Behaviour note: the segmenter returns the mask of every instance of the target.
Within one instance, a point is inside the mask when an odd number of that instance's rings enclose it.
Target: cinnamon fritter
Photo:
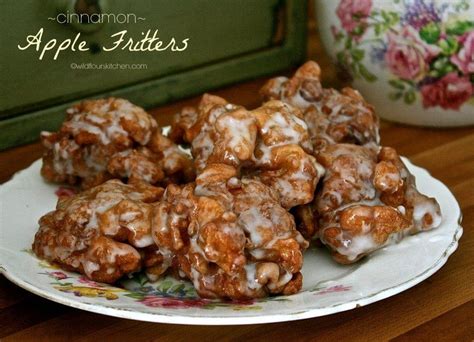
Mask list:
[[[245,178],[239,179],[235,167],[223,164],[212,164],[199,175],[195,185],[191,184],[183,186],[169,185],[162,199],[158,205],[154,219],[153,236],[156,244],[165,257],[177,258],[179,268],[192,282],[201,296],[240,299],[255,298],[277,293],[290,294],[299,291],[302,285],[301,269],[303,260],[302,253],[308,244],[295,228],[293,217],[279,204],[278,193],[257,180]]]
[[[327,89],[322,87],[320,81],[320,68],[316,62],[310,61],[300,67],[292,78],[280,77],[274,78],[268,81],[261,90],[264,101],[273,100],[280,100],[304,111],[304,119],[307,123],[310,135],[316,152],[322,149],[328,144],[341,143],[347,143],[372,146],[379,144],[379,121],[372,106],[365,101],[358,91],[348,87],[344,88],[340,92],[334,89]]]
[[[189,157],[167,138],[162,136],[155,120],[141,108],[123,99],[110,98],[97,100],[84,101],[68,110],[66,119],[57,133],[43,132],[41,136],[42,145],[46,148],[43,158],[41,173],[46,180],[54,182],[66,182],[70,184],[79,184],[82,188],[86,189],[102,183],[108,179],[115,178],[138,180],[156,184],[170,177],[180,181],[190,181],[193,177],[192,163]]]
[[[335,260],[341,263],[352,263],[364,256],[388,244],[400,241],[404,236],[435,228],[441,223],[440,207],[434,198],[430,198],[422,194],[417,190],[414,177],[405,166],[394,149],[383,146],[378,153],[367,147],[345,144],[330,145],[320,153],[318,159],[326,169],[326,174],[322,182],[322,190],[316,194],[315,204],[319,219],[319,239],[332,250]]]
[[[281,204],[288,209],[294,206],[310,202],[313,198],[316,185],[323,172],[323,170],[312,155],[312,147],[306,123],[302,120],[302,114],[298,109],[279,101],[271,101],[252,111],[247,111],[245,108],[228,103],[223,99],[216,96],[204,95],[197,109],[186,108],[175,119],[170,136],[177,136],[184,133],[184,140],[190,143],[198,174],[208,166],[217,163],[222,163],[237,168],[239,174],[259,179],[277,191],[280,196]]]
[[[118,180],[110,180],[105,183],[73,196],[59,199],[56,209],[42,217],[39,221],[40,228],[36,234],[32,250],[40,257],[59,264],[65,268],[83,273],[90,279],[103,282],[112,283],[123,276],[140,270],[142,266],[142,259],[138,250],[154,245],[151,233],[151,222],[153,215],[153,206],[148,203],[157,201],[161,196],[163,192],[162,188],[153,187],[145,183],[137,183],[133,185],[127,185]]]

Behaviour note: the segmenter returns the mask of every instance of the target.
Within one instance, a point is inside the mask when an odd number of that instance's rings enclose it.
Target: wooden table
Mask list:
[[[263,325],[208,327],[145,323],[99,315],[71,308],[45,300],[21,289],[0,276],[0,340],[4,342],[18,340],[44,341],[59,340],[77,341],[128,340],[132,341],[147,340],[213,340],[228,339],[244,341],[251,340],[358,340],[368,341],[393,339],[398,340],[427,340],[434,341],[447,340],[474,341],[474,128],[444,129],[433,129],[412,127],[382,122],[381,135],[383,144],[395,147],[401,155],[408,156],[415,164],[427,169],[450,188],[460,203],[464,217],[463,223],[464,233],[458,249],[443,268],[424,282],[400,294],[382,301],[350,311],[329,316],[293,322]],[[26,167],[42,155],[42,147],[37,143],[0,152],[0,183],[5,182],[17,171]],[[212,92],[234,102],[253,108],[259,104],[258,90],[265,80],[260,79]],[[324,71],[323,82],[326,86],[340,86],[335,76],[335,71],[315,38],[314,22],[310,22],[309,58],[317,59]],[[155,109],[151,111],[162,126],[168,124],[172,114],[184,105],[195,104],[199,101],[197,97]]]

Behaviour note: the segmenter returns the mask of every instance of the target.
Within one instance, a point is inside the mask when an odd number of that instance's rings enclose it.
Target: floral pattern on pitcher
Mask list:
[[[393,90],[387,95],[394,101],[402,100],[407,104],[412,104],[419,98],[424,108],[440,107],[446,110],[459,110],[462,105],[469,102],[474,103],[474,19],[463,15],[470,5],[468,0],[446,1],[424,0],[394,0],[393,4],[398,10],[377,9],[372,0],[341,0],[336,10],[336,14],[340,22],[340,29],[333,24],[330,31],[339,47],[336,56],[338,64],[344,68],[350,76],[372,82],[378,79],[374,72],[369,70],[364,63],[369,62],[388,70],[392,76],[388,82]]]

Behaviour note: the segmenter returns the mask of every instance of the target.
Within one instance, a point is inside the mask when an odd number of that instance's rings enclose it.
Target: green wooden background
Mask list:
[[[0,47],[0,149],[34,141],[41,130],[55,130],[63,119],[65,109],[79,100],[91,97],[120,96],[146,108],[196,94],[231,83],[271,73],[301,62],[305,52],[306,0],[218,0],[208,1],[198,0],[180,1],[148,0],[132,1],[118,0],[106,2],[105,13],[133,13],[147,19],[133,24],[120,24],[106,23],[96,32],[89,34],[81,33],[81,38],[96,46],[110,45],[113,40],[110,35],[124,29],[128,29],[130,37],[141,38],[140,32],[158,29],[160,38],[166,43],[173,37],[178,41],[189,37],[188,48],[182,52],[133,52],[118,50],[100,53],[63,51],[55,62],[52,58],[53,52],[48,52],[42,60],[38,60],[39,53],[31,47],[23,52],[17,48],[17,44],[24,45],[26,36],[37,32],[40,27],[44,28],[43,40],[55,38],[59,41],[74,37],[77,32],[76,27],[47,20],[60,12],[72,11],[69,0],[54,1],[27,0],[23,1],[0,1],[0,24],[3,32]],[[71,63],[146,63],[149,67],[145,70],[74,70],[69,67]]]

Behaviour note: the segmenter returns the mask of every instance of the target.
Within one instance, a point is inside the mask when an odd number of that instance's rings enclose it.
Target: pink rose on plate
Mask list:
[[[105,286],[96,282],[91,280],[84,276],[80,276],[78,279],[78,280],[80,283],[88,285],[92,287],[95,287],[100,288]]]
[[[372,6],[372,0],[342,0],[339,4],[336,10],[336,13],[340,20],[343,28],[350,34],[354,34],[356,29],[360,27],[361,32],[356,35],[360,35],[364,32],[367,25],[366,19],[370,14]]]
[[[385,55],[385,61],[393,74],[403,79],[412,80],[421,80],[428,70],[430,61],[440,53],[440,48],[434,45],[428,44],[421,39],[418,32],[411,26],[406,26],[398,33],[388,32],[388,44],[387,51]]]
[[[65,273],[58,271],[54,271],[56,272],[50,272],[48,273],[49,275],[57,280],[63,280],[69,278]]]
[[[314,294],[317,295],[322,295],[331,293],[340,292],[350,291],[352,287],[348,286],[340,285],[336,285],[331,287],[323,289]]]
[[[150,307],[159,307],[178,308],[201,307],[208,303],[209,301],[205,299],[182,299],[167,297],[162,297],[151,295],[149,295],[138,301],[143,304]]]
[[[463,46],[461,50],[457,54],[452,56],[450,60],[454,64],[465,74],[474,73],[474,31],[471,31],[462,37],[460,41],[461,46]]]
[[[421,92],[423,100],[423,105],[425,108],[439,106],[445,109],[449,109],[458,110],[464,102],[466,102],[473,95],[473,87],[468,78],[466,77],[460,77],[455,71],[447,74],[442,78],[433,83],[424,85],[421,88]]]

